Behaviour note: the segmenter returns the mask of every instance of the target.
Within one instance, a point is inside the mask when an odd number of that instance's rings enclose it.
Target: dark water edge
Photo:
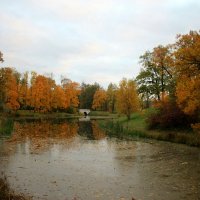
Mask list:
[[[137,128],[138,127],[130,128],[125,124],[121,122],[112,120],[101,120],[99,123],[100,127],[105,130],[108,136],[112,137],[116,137],[122,139],[133,139],[133,140],[145,138],[146,139],[151,139],[175,143],[184,144],[195,147],[200,147],[200,134],[191,131],[179,130],[162,130],[160,129],[148,130],[144,128],[142,130]]]
[[[108,137],[104,131],[100,129],[96,120],[92,121],[70,120],[63,119],[61,120],[28,120],[14,121],[13,127],[13,131],[11,135],[0,139],[0,171],[6,175],[10,187],[17,193],[22,193],[34,199],[58,199],[62,200],[69,199],[143,199],[167,200],[168,199],[190,199],[195,200],[200,198],[200,149],[183,145],[157,141],[153,140],[122,140],[112,137]]]
[[[2,175],[2,178],[0,178],[0,199],[3,200],[28,200],[32,198],[29,197],[25,197],[25,196],[21,194],[17,194],[11,189],[6,177]]]

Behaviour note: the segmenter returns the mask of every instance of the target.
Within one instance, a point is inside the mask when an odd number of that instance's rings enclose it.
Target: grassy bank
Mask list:
[[[74,117],[78,117],[79,116],[78,114],[74,114],[63,112],[56,112],[46,113],[42,113],[34,112],[30,110],[19,110],[14,113],[9,114],[7,113],[0,113],[1,118],[2,117],[19,118],[34,118],[32,119],[43,118],[49,119],[58,118],[66,118],[70,117],[70,118]]]
[[[56,112],[44,113],[40,113],[29,110],[19,110],[15,112],[17,113],[7,114],[9,113],[0,113],[0,117],[4,117],[19,118],[35,118],[33,119],[42,118],[50,119],[57,118],[75,118],[85,116],[78,113],[73,113],[75,114],[63,112]],[[91,111],[89,114],[90,117],[106,117],[113,118],[117,116],[116,112],[115,114],[114,114],[104,111]]]
[[[111,117],[115,117],[118,115],[116,113],[112,113],[105,111],[91,111],[89,114],[89,116],[98,116],[109,117],[113,118]]]
[[[126,117],[122,116],[116,119],[100,121],[99,123],[101,128],[103,128],[108,134],[108,135],[116,137],[123,139],[123,138],[127,139],[134,138],[148,138],[179,143],[187,144],[187,145],[200,147],[200,135],[191,131],[192,130],[184,130],[176,129],[178,130],[173,129],[169,130],[162,130],[158,129],[154,130],[148,130],[147,127],[146,120],[147,114],[146,112],[143,112],[139,113],[135,113],[131,115],[131,119],[128,121]]]

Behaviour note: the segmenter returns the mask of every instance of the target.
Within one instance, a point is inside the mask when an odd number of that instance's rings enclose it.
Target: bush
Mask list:
[[[167,100],[169,101],[164,101],[157,105],[157,111],[155,112],[150,113],[147,117],[147,124],[149,129],[158,128],[164,129],[181,128],[190,128],[190,124],[193,122],[195,122],[195,118],[191,116],[186,115],[183,111],[182,112],[178,106],[177,106],[176,102]]]
[[[191,126],[194,132],[195,132],[199,134],[200,134],[200,123],[195,123],[197,124],[192,124]]]

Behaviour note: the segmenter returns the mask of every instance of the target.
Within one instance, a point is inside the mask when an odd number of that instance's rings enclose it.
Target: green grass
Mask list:
[[[109,117],[107,116],[111,117],[114,116],[112,117],[116,117],[117,114],[116,113],[112,113],[105,111],[91,111],[89,114],[89,116],[105,116]]]
[[[15,113],[15,117],[33,118],[58,118],[73,117],[77,116],[78,115],[62,112],[58,112],[44,113],[40,113],[27,110],[19,110]]]
[[[105,111],[92,111],[88,114],[91,116],[109,116],[110,113]]]
[[[155,112],[157,111],[150,109],[152,110],[147,110],[139,113],[135,113],[131,115],[131,119],[128,121],[126,117],[127,116],[122,116],[116,119],[100,121],[99,123],[100,127],[104,129],[110,136],[115,137],[128,139],[133,138],[148,138],[160,140],[186,144],[192,146],[196,146],[200,147],[200,134],[195,133],[190,130],[171,130],[173,129],[167,130],[159,130],[161,129],[149,130],[147,129],[146,118],[150,112]]]

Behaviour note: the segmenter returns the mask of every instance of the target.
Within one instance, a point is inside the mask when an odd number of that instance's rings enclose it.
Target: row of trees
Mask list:
[[[49,112],[59,110],[66,110],[72,107],[77,107],[79,104],[78,96],[80,92],[79,84],[68,79],[63,78],[60,85],[56,84],[52,77],[48,76],[38,75],[37,73],[33,72],[30,74],[27,72],[23,74],[18,73],[17,71],[11,68],[0,68],[0,86],[1,84],[0,93],[0,106],[1,110],[6,111],[15,111],[19,109],[32,110],[39,112]]]
[[[90,84],[81,83],[81,85],[66,78],[62,78],[60,84],[57,85],[52,75],[46,76],[38,74],[35,72],[28,73],[28,72],[21,74],[14,69],[6,67],[8,68],[0,68],[0,109],[4,111],[15,111],[19,109],[28,110],[32,110],[36,112],[47,112],[58,111],[75,112],[79,108],[85,108],[89,109],[113,112],[117,110],[122,113],[126,114],[129,119],[132,111],[137,110],[139,105],[138,97],[136,89],[136,83],[132,80],[122,79],[118,87],[116,84],[110,83],[106,91],[98,83]],[[1,52],[1,60],[3,63],[3,55]]]
[[[140,63],[142,64],[142,68],[139,74],[136,78],[136,80],[138,87],[138,93],[139,93],[143,103],[143,107],[149,107],[153,100],[161,101],[163,102],[166,98],[167,95],[169,103],[176,104],[179,109],[189,116],[193,116],[196,121],[200,121],[200,32],[196,31],[191,31],[187,34],[183,35],[178,35],[175,43],[165,46],[160,45],[156,47],[151,51],[145,52],[140,58]]]
[[[51,74],[50,76],[40,75],[34,72],[21,74],[11,68],[0,68],[0,107],[4,110],[16,111],[18,109],[26,109],[33,110],[37,112],[68,111],[72,111],[78,108],[86,108],[96,110],[102,110],[111,112],[118,111],[127,115],[130,120],[130,114],[139,108],[139,103],[137,92],[138,91],[142,104],[143,108],[151,106],[152,102],[163,102],[167,98],[170,104],[175,105],[176,109],[180,109],[184,113],[189,116],[193,116],[194,119],[200,120],[200,37],[200,33],[196,31],[191,31],[187,34],[183,35],[178,35],[175,43],[165,46],[160,45],[156,47],[151,51],[146,52],[140,57],[140,61],[142,68],[135,80],[122,79],[118,85],[111,83],[105,91],[98,83],[90,84],[81,83],[81,85],[66,78],[62,78],[61,83],[57,85]],[[0,61],[3,62],[3,55],[0,51]],[[182,113],[178,111],[177,113]]]
[[[110,83],[106,91],[104,89],[100,88],[97,89],[94,94],[92,107],[93,109],[102,110],[106,110],[112,113],[115,111],[117,111],[126,115],[128,119],[130,119],[131,113],[139,109],[139,100],[137,92],[136,85],[134,80],[130,79],[123,78],[120,82],[118,86],[112,83]]]

